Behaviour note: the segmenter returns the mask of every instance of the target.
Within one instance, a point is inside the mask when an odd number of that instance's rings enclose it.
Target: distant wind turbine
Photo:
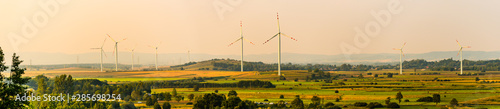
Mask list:
[[[406,41],[400,49],[394,48],[392,49],[395,50],[399,50],[400,52],[400,74],[402,74],[402,57],[404,57],[403,47],[406,45]]]
[[[118,71],[118,43],[127,39],[125,38],[119,41],[114,40],[108,33],[107,36],[115,42],[114,50],[115,49],[113,52],[115,55],[115,71]]]
[[[132,54],[131,56],[132,58],[132,63],[131,70],[134,70],[134,51],[136,46],[135,46],[131,49],[130,50]]]
[[[103,56],[102,58],[103,52],[106,57],[107,57],[103,49],[104,44],[106,40],[106,37],[104,41],[103,42],[103,43],[100,48],[90,48],[93,49],[100,49],[100,62],[101,72],[103,72]]]
[[[157,46],[150,46],[152,45],[148,46],[151,47],[155,49],[155,67],[157,71],[158,69],[158,54],[157,53],[158,47],[161,43],[161,41],[158,45],[157,43]]]
[[[244,40],[254,45],[255,45],[254,43],[244,38],[242,34],[242,23],[240,20],[240,38],[239,38],[235,41],[228,45],[228,47],[241,40]],[[244,71],[243,66],[243,47],[244,43],[245,42],[241,41],[241,72],[242,72]]]
[[[458,44],[460,48],[457,54],[457,56],[460,55],[460,73],[462,76],[463,72],[463,61],[462,54],[463,56],[462,49],[465,48],[471,48],[471,46],[461,46],[459,42],[458,41],[457,39],[456,41]]]
[[[188,61],[191,62],[190,54],[190,50],[189,49],[187,54],[188,56]]]
[[[279,41],[278,46],[279,44],[278,51],[278,75],[281,76],[281,65],[280,67],[281,63],[281,35],[288,37],[293,40],[297,41],[296,39],[285,34],[280,31],[279,19],[279,15],[277,14],[278,33],[276,34],[272,37],[263,43],[264,44],[268,42],[272,39],[276,37],[277,35],[279,39],[278,39]]]

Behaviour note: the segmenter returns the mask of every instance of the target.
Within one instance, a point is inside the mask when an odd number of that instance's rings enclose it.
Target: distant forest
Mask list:
[[[392,64],[382,65],[368,65],[360,64],[356,65],[348,64],[342,64],[339,66],[335,65],[323,64],[303,64],[281,63],[281,70],[308,70],[319,69],[325,71],[366,71],[371,70],[394,69],[399,69],[399,64],[391,65]],[[437,61],[428,61],[421,59],[417,59],[403,62],[403,69],[425,69],[435,71],[455,71],[460,70],[460,61],[450,58]],[[463,62],[464,70],[487,71],[500,71],[500,60],[496,59],[497,60],[481,60],[477,61],[465,60]],[[230,61],[237,61],[239,60],[227,59],[213,59],[209,61],[214,68],[211,69],[207,68],[200,68],[200,70],[219,70],[236,71],[240,71],[240,63],[232,62]],[[244,62],[244,71],[267,71],[276,70],[278,64],[266,64],[262,62]],[[197,63],[191,63],[188,65],[195,64]],[[220,60],[227,60],[225,61],[218,61]]]

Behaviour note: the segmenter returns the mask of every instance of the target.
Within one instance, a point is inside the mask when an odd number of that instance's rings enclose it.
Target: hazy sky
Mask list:
[[[149,0],[145,1],[129,0],[86,0],[70,1],[50,7],[49,10],[57,10],[57,12],[46,11],[43,5],[44,0],[0,0],[0,45],[6,52],[13,52],[16,46],[20,52],[41,52],[73,54],[77,53],[98,52],[89,48],[99,47],[108,33],[115,39],[128,38],[119,44],[119,51],[125,51],[137,44],[136,52],[154,53],[154,49],[147,47],[161,42],[158,53],[184,53],[190,50],[194,53],[199,53],[223,55],[240,53],[240,43],[227,48],[228,44],[239,38],[239,22],[243,20],[243,33],[246,38],[254,42],[255,46],[245,42],[245,54],[263,54],[276,53],[278,40],[274,39],[265,45],[261,44],[277,32],[276,13],[279,11],[281,31],[297,39],[295,42],[283,36],[282,43],[282,51],[290,53],[319,54],[331,55],[336,54],[342,54],[341,43],[354,46],[362,53],[400,53],[391,49],[398,48],[406,41],[405,53],[422,53],[434,51],[450,51],[459,50],[455,40],[461,41],[462,45],[472,45],[471,51],[499,51],[500,39],[500,1],[496,0],[422,0],[402,1],[397,7],[402,10],[397,14],[390,13],[391,17],[387,26],[381,26],[379,34],[373,37],[368,37],[369,41],[357,46],[354,41],[356,34],[355,27],[365,31],[365,25],[376,23],[377,19],[370,12],[376,12],[387,11],[392,1],[386,0]],[[41,24],[33,24],[38,31],[32,36],[22,35],[26,24],[23,19],[33,23],[33,15]],[[113,43],[108,39],[103,47],[110,53],[113,49]],[[16,45],[10,40],[14,37],[27,42]],[[10,37],[10,32],[19,35]]]

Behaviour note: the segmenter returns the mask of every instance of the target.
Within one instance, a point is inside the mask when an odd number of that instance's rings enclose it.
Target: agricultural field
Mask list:
[[[250,71],[246,72],[232,71],[198,71],[194,70],[182,71],[178,70],[168,71],[143,71],[109,72],[87,71],[83,69],[67,69],[56,71],[45,71],[27,72],[28,75],[32,75],[43,74],[49,76],[56,76],[62,74],[71,75],[77,80],[90,78],[108,82],[108,84],[120,84],[128,82],[149,81],[171,81],[186,80],[198,77],[213,77],[218,79],[208,79],[199,83],[236,83],[243,80],[255,80],[270,81],[277,88],[237,87],[222,87],[218,88],[201,86],[198,91],[194,91],[193,88],[176,88],[177,93],[182,96],[186,96],[193,93],[197,97],[208,93],[212,93],[216,90],[221,94],[226,94],[233,89],[237,92],[239,97],[243,100],[249,100],[257,102],[277,103],[282,100],[290,104],[298,94],[305,104],[312,103],[311,98],[316,96],[322,99],[322,103],[332,102],[337,106],[341,106],[347,108],[359,108],[352,105],[357,102],[378,102],[385,105],[385,101],[389,96],[391,102],[396,102],[400,105],[402,109],[423,108],[433,109],[448,106],[453,98],[457,99],[459,103],[463,107],[469,106],[475,108],[482,107],[491,108],[500,107],[500,72],[489,71],[484,73],[484,75],[464,76],[457,76],[457,72],[445,71],[418,71],[419,74],[430,73],[436,73],[431,75],[417,75],[411,70],[405,70],[404,75],[399,75],[395,74],[391,77],[388,77],[388,73],[398,73],[398,70],[360,71],[325,71],[325,73],[330,73],[331,76],[342,75],[334,79],[329,83],[325,82],[325,79],[314,79],[310,76],[316,73],[305,70],[289,70],[281,72],[285,75],[286,80],[279,80],[275,72],[268,72]],[[434,94],[438,94],[442,97],[440,103],[430,102],[415,102],[420,98],[430,96],[431,98]],[[195,102],[186,99],[179,101],[170,101],[173,107],[180,108],[192,108],[193,105],[185,105],[189,102]],[[174,88],[154,88],[150,90],[152,94],[168,92],[172,92]],[[138,107],[153,108],[144,104],[147,101],[136,101],[135,104]],[[395,98],[398,92],[402,92],[403,98],[401,103]],[[167,102],[160,99],[159,103]],[[341,81],[344,85],[338,85]],[[472,74],[479,73],[470,71]],[[279,98],[282,94],[284,98]]]

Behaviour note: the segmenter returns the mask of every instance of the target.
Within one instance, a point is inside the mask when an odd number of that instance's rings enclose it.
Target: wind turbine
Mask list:
[[[272,37],[263,43],[264,44],[268,42],[272,39],[276,37],[277,35],[279,39],[278,38],[279,42],[278,45],[279,45],[278,50],[278,75],[281,76],[281,65],[280,67],[281,63],[281,35],[288,37],[293,40],[297,41],[296,39],[285,34],[280,31],[279,18],[278,12],[277,14],[277,19],[278,29],[278,33],[276,34]]]
[[[150,46],[152,45],[148,46],[151,47],[155,49],[155,67],[157,71],[158,69],[158,54],[157,53],[158,47],[161,43],[161,41],[158,45],[157,43],[157,46]]]
[[[461,46],[459,42],[458,41],[457,39],[456,41],[458,44],[460,48],[457,54],[457,56],[460,55],[460,73],[462,76],[463,72],[463,61],[462,54],[463,56],[462,49],[465,48],[471,48],[471,46]]]
[[[242,34],[242,23],[240,20],[240,38],[239,38],[235,41],[228,45],[228,47],[241,40],[244,40],[254,45],[255,45],[254,43],[244,38]],[[245,42],[241,41],[241,72],[242,72],[244,71],[243,66],[243,47],[244,43]]]
[[[103,72],[103,56],[102,58],[103,52],[106,57],[107,57],[103,49],[104,44],[106,40],[106,37],[104,41],[103,42],[103,43],[100,48],[90,48],[93,49],[100,49],[100,62],[101,72]]]
[[[131,49],[130,50],[132,53],[131,57],[132,55],[132,65],[131,70],[134,70],[134,51],[136,46],[135,46]]]
[[[403,48],[406,44],[406,41],[400,49],[394,48],[392,49],[395,50],[399,50],[400,52],[400,74],[402,74],[402,57],[404,57]]]
[[[114,47],[115,51],[112,52],[115,54],[115,71],[118,71],[118,49],[117,51],[118,47],[118,43],[127,39],[128,38],[125,38],[119,41],[114,40],[108,33],[107,36],[115,42],[115,46]]]

